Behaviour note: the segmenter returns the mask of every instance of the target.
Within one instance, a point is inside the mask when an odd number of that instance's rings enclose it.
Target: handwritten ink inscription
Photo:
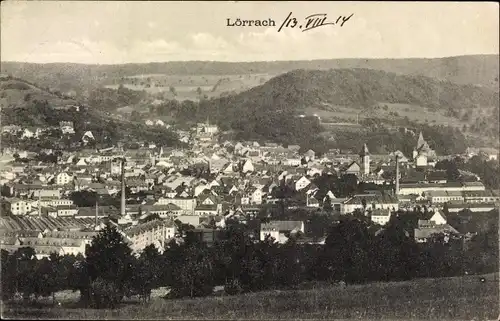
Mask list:
[[[278,31],[279,32],[284,28],[297,28],[302,30],[302,32],[314,29],[320,27],[328,25],[333,25],[342,27],[354,14],[351,14],[348,16],[339,15],[336,19],[329,21],[326,13],[321,13],[313,14],[308,16],[304,19],[303,23],[299,23],[298,19],[292,16],[293,14],[291,11],[279,28]]]

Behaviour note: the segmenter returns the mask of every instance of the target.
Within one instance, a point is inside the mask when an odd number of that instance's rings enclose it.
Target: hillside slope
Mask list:
[[[380,102],[409,104],[441,109],[455,109],[498,106],[499,95],[497,91],[479,86],[467,85],[459,85],[449,82],[436,80],[428,77],[399,75],[376,70],[362,69],[334,69],[329,71],[318,70],[297,70],[275,77],[263,85],[236,96],[234,100],[243,103],[250,101],[258,105],[269,105],[270,101],[275,106],[281,106],[286,109],[295,108],[302,108],[325,105],[339,105],[360,108]]]
[[[21,79],[9,77],[2,77],[0,80],[0,107],[5,108],[30,106],[34,101],[48,101],[50,105],[56,108],[63,108],[67,106],[73,106],[78,104],[73,98],[65,97],[60,93],[56,91],[49,91],[48,89],[42,88],[34,84]]]
[[[459,120],[467,118],[468,125],[475,130],[478,135],[498,137],[498,118],[499,96],[498,92],[484,87],[469,85],[459,85],[422,76],[409,76],[366,69],[334,69],[329,71],[319,70],[297,70],[273,78],[264,84],[239,94],[201,102],[197,110],[179,109],[176,114],[186,119],[192,119],[194,114],[198,120],[205,120],[207,116],[220,124],[244,133],[246,138],[256,138],[263,137],[274,140],[293,141],[299,135],[309,136],[318,134],[317,127],[303,128],[300,124],[306,118],[297,118],[299,114],[313,115],[307,111],[327,112],[335,117],[341,107],[354,115],[360,114],[365,118],[379,118],[379,122],[388,126],[410,121],[414,122],[418,119],[409,120],[393,111],[389,117],[379,105],[395,104],[404,105],[414,113],[416,119],[421,114],[434,113],[433,117],[439,115],[446,116],[451,120]],[[458,123],[454,128],[461,130],[462,123]]]
[[[431,279],[420,279],[409,281],[350,285],[343,289],[338,286],[319,284],[317,288],[282,291],[268,291],[239,295],[170,300],[155,297],[146,305],[130,304],[122,306],[114,310],[76,308],[74,303],[63,302],[62,306],[56,307],[46,305],[41,309],[24,305],[6,304],[4,314],[9,318],[88,319],[114,319],[118,320],[129,319],[190,319],[194,320],[215,319],[263,320],[320,319],[326,320],[341,319],[353,319],[376,320],[390,319],[417,320],[490,320],[496,318],[499,312],[498,303],[499,298],[498,275],[485,275],[486,283],[480,283],[478,275],[451,278]],[[58,295],[57,300],[63,300]]]
[[[114,145],[119,141],[147,141],[162,145],[179,145],[177,135],[169,130],[162,128],[151,128],[141,123],[122,120],[118,120],[100,110],[91,108],[72,99],[65,99],[62,95],[43,89],[35,84],[29,83],[21,79],[11,79],[1,78],[0,83],[0,94],[8,103],[7,107],[2,106],[0,112],[1,126],[16,125],[33,129],[38,128],[58,127],[61,121],[70,121],[74,123],[75,134],[71,139],[77,142],[86,131],[92,131],[97,144],[107,146]],[[19,147],[20,141],[13,137],[3,137],[2,142],[4,147],[11,145]],[[32,142],[28,140],[22,141],[24,148],[40,146],[40,141]],[[44,141],[45,145],[56,144],[61,147],[63,138],[55,141]],[[30,95],[30,99],[25,99],[26,95]],[[50,147],[58,147],[54,145]]]
[[[316,70],[354,68],[364,68],[408,75],[419,75],[441,79],[460,84],[477,84],[498,90],[499,64],[499,55],[473,55],[430,59],[422,58],[394,59],[337,59],[302,61],[243,62],[221,62],[199,61],[114,65],[91,65],[60,63],[46,64],[21,63],[17,62],[2,62],[1,72],[42,84],[48,87],[55,87],[65,91],[82,87],[94,86],[112,78],[117,78],[145,74],[194,75],[219,75],[268,74],[279,74],[298,69],[312,69]]]

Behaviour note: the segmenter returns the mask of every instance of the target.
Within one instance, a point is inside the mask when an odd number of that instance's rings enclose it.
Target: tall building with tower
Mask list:
[[[364,144],[362,149],[359,155],[360,156],[361,170],[362,175],[369,175],[370,171],[370,157],[368,149],[366,144]]]
[[[427,166],[428,160],[428,159],[435,158],[436,154],[434,150],[430,148],[430,147],[428,143],[424,138],[422,132],[420,132],[416,147],[413,151],[413,159],[417,167],[423,167]]]

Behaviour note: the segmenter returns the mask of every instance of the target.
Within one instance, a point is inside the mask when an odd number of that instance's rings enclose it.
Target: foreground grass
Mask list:
[[[60,307],[31,308],[8,305],[2,307],[2,318],[49,319],[61,318],[68,319],[251,319],[255,320],[284,319],[365,319],[363,320],[393,318],[397,319],[468,320],[490,320],[497,319],[499,312],[499,293],[498,278],[488,274],[486,283],[481,283],[476,275],[456,278],[430,279],[423,279],[405,282],[390,282],[348,286],[344,289],[334,286],[326,286],[305,290],[283,291],[270,291],[240,295],[177,300],[154,299],[148,304],[129,303],[115,310],[102,310],[75,308],[67,304]]]

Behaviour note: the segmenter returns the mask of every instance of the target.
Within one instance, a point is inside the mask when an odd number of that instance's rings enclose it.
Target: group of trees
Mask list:
[[[105,88],[96,88],[91,90],[87,99],[86,102],[90,107],[102,110],[114,111],[117,108],[125,106],[137,104],[146,97],[146,93],[142,91],[132,90],[120,85],[117,89]]]
[[[396,216],[378,233],[373,233],[367,220],[349,217],[327,224],[328,231],[325,245],[299,244],[292,236],[286,244],[275,243],[271,237],[258,241],[243,224],[235,224],[219,231],[217,239],[212,246],[208,246],[191,230],[185,229],[183,242],[171,242],[161,255],[152,244],[143,250],[139,256],[135,256],[119,231],[109,225],[94,238],[91,245],[87,247],[85,257],[63,256],[53,255],[38,261],[32,248],[22,248],[11,254],[2,250],[2,294],[4,299],[12,298],[17,291],[26,299],[53,296],[56,291],[64,289],[80,290],[81,301],[87,305],[99,308],[115,307],[126,297],[138,295],[145,301],[149,300],[152,289],[162,286],[170,287],[169,297],[193,297],[210,295],[215,285],[223,285],[228,294],[277,288],[293,288],[306,281],[318,281],[356,283],[376,281],[401,280],[422,277],[457,276],[467,273],[488,273],[498,270],[498,234],[490,231],[479,234],[466,244],[462,239],[452,237],[446,242],[445,238],[437,235],[425,244],[417,244],[407,230],[404,215]]]
[[[457,181],[460,177],[459,170],[463,170],[468,171],[477,175],[481,178],[482,181],[488,189],[497,189],[500,184],[500,179],[498,174],[500,170],[500,166],[498,161],[486,159],[484,156],[476,155],[467,160],[458,157],[448,160],[443,160],[437,163],[435,168],[447,170],[448,178],[449,179]]]

